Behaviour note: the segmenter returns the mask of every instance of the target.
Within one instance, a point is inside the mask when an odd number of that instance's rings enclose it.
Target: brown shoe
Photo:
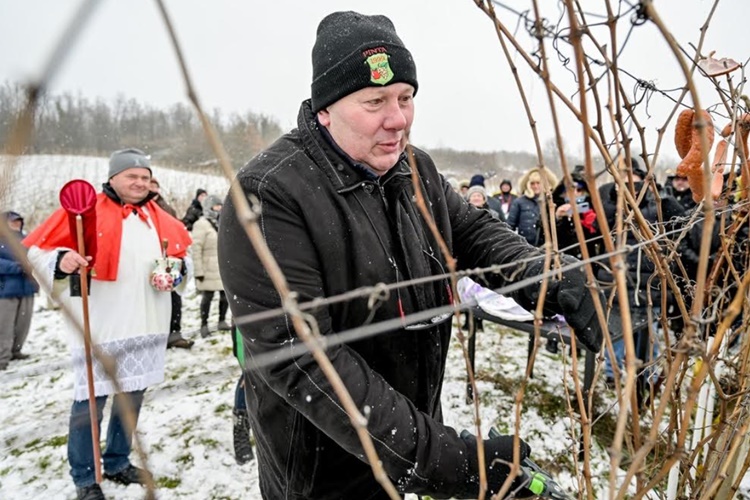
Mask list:
[[[168,348],[172,348],[191,349],[194,344],[194,341],[180,337],[176,339],[168,342]]]

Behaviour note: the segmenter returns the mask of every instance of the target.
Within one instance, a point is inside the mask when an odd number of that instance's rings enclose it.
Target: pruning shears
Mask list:
[[[551,476],[540,468],[540,467],[528,457],[520,462],[520,472],[519,476],[523,482],[524,486],[538,497],[555,500],[574,500],[574,498],[567,494]],[[492,427],[489,432],[489,438],[501,437],[501,435],[498,430]]]

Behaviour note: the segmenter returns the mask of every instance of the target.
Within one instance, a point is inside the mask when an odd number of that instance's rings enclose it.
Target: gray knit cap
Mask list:
[[[219,197],[215,195],[208,195],[204,200],[202,204],[204,208],[204,212],[211,210],[214,206],[219,205],[223,206],[223,200]]]
[[[469,188],[466,194],[466,199],[469,199],[472,194],[477,192],[482,194],[486,201],[487,197],[486,190],[483,186],[479,185],[474,185]]]
[[[219,197],[215,195],[208,195],[203,202],[203,216],[208,220],[212,222],[217,223],[219,218],[221,209],[217,210],[213,210],[216,205],[223,206],[223,200]]]
[[[116,175],[130,168],[145,168],[152,172],[150,166],[150,157],[146,155],[143,151],[133,148],[129,148],[127,149],[119,150],[112,153],[109,163],[108,179],[110,179]]]

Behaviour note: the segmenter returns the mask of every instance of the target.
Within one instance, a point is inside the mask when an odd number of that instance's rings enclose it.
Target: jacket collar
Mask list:
[[[308,154],[312,157],[315,163],[327,176],[337,191],[347,191],[366,182],[379,182],[383,184],[395,175],[410,174],[410,168],[403,152],[396,165],[381,177],[374,173],[370,167],[352,159],[338,146],[325,128],[318,123],[316,115],[312,113],[310,100],[308,99],[301,104],[298,116],[298,128],[303,146]]]
[[[120,205],[124,204],[109,182],[107,182],[102,184],[102,192],[109,198],[116,203]],[[145,198],[139,202],[132,205],[139,206],[143,206],[156,196],[156,193],[150,191]]]

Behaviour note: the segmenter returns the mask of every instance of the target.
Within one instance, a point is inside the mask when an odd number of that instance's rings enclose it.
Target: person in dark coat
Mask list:
[[[596,223],[596,213],[592,208],[590,192],[587,184],[582,176],[583,166],[577,166],[571,174],[573,184],[574,198],[570,199],[564,180],[559,183],[552,192],[552,200],[555,205],[555,226],[557,238],[557,245],[559,250],[580,259],[584,257],[578,240],[572,206],[576,205],[579,215],[584,236],[587,242],[586,246],[589,258],[597,256],[601,245],[601,234]],[[544,347],[551,353],[558,353],[558,338],[549,338]]]
[[[507,179],[503,179],[500,185],[500,192],[493,195],[492,198],[497,199],[500,203],[502,214],[506,219],[510,208],[512,203],[517,197],[512,190],[512,184],[511,180]]]
[[[395,318],[401,324],[380,335],[326,346],[326,354],[358,407],[367,413],[367,429],[385,473],[400,492],[437,497],[476,498],[480,490],[476,438],[463,437],[442,423],[441,390],[451,335],[450,313],[452,298],[445,257],[416,204],[409,160],[415,162],[421,190],[441,237],[462,269],[508,263],[508,272],[484,275],[491,287],[500,287],[511,280],[538,276],[543,268],[543,255],[487,212],[468,205],[439,174],[431,158],[419,148],[406,149],[418,85],[414,61],[387,17],[337,11],[320,21],[313,53],[312,99],[302,102],[296,127],[257,156],[238,172],[235,182],[260,215],[258,228],[300,303],[382,283],[395,284],[425,279],[396,289],[375,308],[368,307],[368,296],[330,304],[307,311],[322,337]],[[256,439],[260,489],[264,498],[328,499],[347,498],[389,499],[374,477],[361,443],[334,390],[312,355],[304,349],[288,315],[277,315],[247,324],[241,317],[281,307],[280,297],[246,234],[231,196],[227,198],[222,213],[218,246],[221,276],[234,317],[244,338],[245,386],[249,420]],[[567,316],[583,344],[597,351],[601,345],[601,334],[583,270],[575,269],[551,280],[545,304]],[[490,492],[496,492],[507,476],[514,449],[510,435],[483,440]],[[528,308],[539,298],[536,283],[513,296]],[[412,314],[437,310],[432,321],[416,322]],[[531,452],[524,442],[518,451],[523,458]]]
[[[182,336],[181,324],[182,308],[182,297],[177,291],[171,291],[171,305],[172,309],[170,323],[170,331],[167,344],[167,348],[174,348],[191,349],[195,342]],[[161,208],[171,216],[177,218],[176,210],[164,199],[162,194],[160,184],[156,177],[151,177],[149,188],[154,195],[153,199],[157,204]]]
[[[564,181],[560,182],[553,191],[552,198],[555,208],[555,224],[557,235],[558,248],[562,251],[581,259],[583,255],[579,243],[575,227],[572,205],[576,205],[578,210],[589,256],[592,257],[598,255],[601,244],[601,236],[596,219],[596,215],[592,205],[590,192],[586,182],[580,173],[575,172],[571,174],[575,199],[570,200]]]
[[[646,323],[649,294],[656,297],[652,314],[657,319],[661,313],[660,288],[661,279],[650,280],[656,269],[654,264],[640,246],[640,241],[633,230],[627,230],[626,235],[626,244],[634,249],[626,257],[627,271],[626,275],[631,317],[634,325],[646,324],[639,329],[640,333],[636,338],[636,353],[645,364],[657,359],[660,351],[660,339],[652,338],[649,334],[650,328]],[[685,211],[681,204],[671,196],[662,196],[658,202],[653,192],[649,189],[639,204],[639,208],[645,220],[655,228],[658,222],[663,220],[666,233],[676,235],[675,230],[685,224]],[[609,183],[599,187],[603,206],[610,228],[614,228],[616,221],[618,190],[616,183]],[[647,174],[633,158],[631,171],[634,184],[634,192],[640,194]],[[621,370],[624,366],[625,352],[624,341],[620,339],[613,342],[615,358]],[[600,267],[597,272],[597,280],[606,286],[614,285],[614,278],[610,270],[605,267]],[[657,380],[659,374],[656,366],[650,366],[641,381],[654,384]],[[606,353],[605,372],[607,379],[611,381],[615,375],[610,356]],[[619,314],[619,301],[615,299],[613,305],[615,314]],[[645,388],[642,382],[639,388],[639,396],[643,397]],[[680,248],[684,249],[687,243],[683,241]]]
[[[672,195],[682,206],[686,212],[692,211],[698,204],[693,199],[692,191],[689,185],[687,177],[675,174],[672,180]]]
[[[203,216],[203,202],[208,195],[205,189],[201,188],[197,189],[195,198],[192,200],[190,205],[186,211],[186,213],[182,220],[188,231],[192,231],[194,223]]]
[[[38,285],[35,280],[26,274],[18,260],[13,253],[7,240],[0,238],[0,371],[7,369],[10,360],[20,360],[28,358],[27,354],[21,352],[23,346],[28,335],[33,311],[34,296],[38,289]],[[3,223],[7,224],[10,238],[14,238],[20,243],[25,235],[23,231],[24,219],[18,212],[9,211],[2,214]]]

